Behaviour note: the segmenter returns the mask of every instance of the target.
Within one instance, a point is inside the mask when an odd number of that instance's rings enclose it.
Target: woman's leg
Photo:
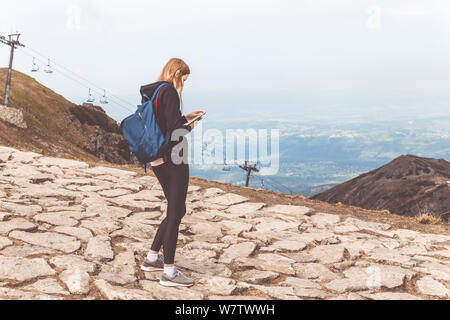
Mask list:
[[[169,171],[168,167],[169,163],[167,162],[163,164],[152,168],[152,169],[160,184],[163,190],[166,199],[168,199],[169,175]],[[158,228],[156,233],[150,250],[154,253],[158,253],[163,243],[163,237],[166,229],[167,215],[161,222]]]
[[[161,223],[159,227],[152,246],[152,250],[157,251],[161,248],[161,242],[164,249],[164,263],[168,265],[173,264],[178,237],[179,224],[186,211],[185,203],[189,181],[189,168],[188,164],[175,165],[169,162],[160,172],[154,174],[162,178],[160,181],[164,191],[168,203],[167,208],[167,213],[165,218]]]
[[[186,207],[185,205],[189,180],[189,168],[188,164],[183,164],[177,165],[171,164],[172,168],[169,180],[168,201],[166,228],[163,239],[164,257],[164,263],[169,265],[174,263],[174,258],[178,237],[179,225],[186,212]]]

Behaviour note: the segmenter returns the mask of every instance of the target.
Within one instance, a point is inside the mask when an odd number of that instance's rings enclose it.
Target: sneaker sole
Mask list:
[[[174,287],[178,286],[189,287],[193,285],[193,283],[191,284],[185,284],[177,283],[170,281],[166,281],[160,280],[160,285],[170,287]]]
[[[142,266],[140,267],[142,271],[151,272],[159,271],[163,270],[163,268],[153,267],[148,267]]]

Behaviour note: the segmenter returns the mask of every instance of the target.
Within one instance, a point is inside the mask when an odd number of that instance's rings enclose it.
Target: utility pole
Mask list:
[[[248,165],[248,161],[243,162],[245,163],[244,166],[239,165],[240,168],[246,171],[246,182],[245,186],[248,187],[250,176],[252,171],[258,172],[260,171],[256,168],[256,164],[255,164],[251,166]]]
[[[15,33],[17,34],[12,34],[8,35],[9,40],[5,37],[0,35],[0,42],[10,46],[11,47],[9,65],[6,82],[5,92],[3,102],[4,106],[8,106],[9,102],[10,89],[11,85],[12,69],[14,50],[16,46],[20,46],[24,47],[24,45],[19,42],[20,33]]]

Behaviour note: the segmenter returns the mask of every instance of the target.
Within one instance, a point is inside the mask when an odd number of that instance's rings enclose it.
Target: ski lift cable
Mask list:
[[[53,69],[63,76],[77,83],[81,86],[86,87],[84,88],[90,89],[94,92],[98,94],[101,94],[101,92],[90,88],[89,86],[76,79],[71,76],[67,75],[66,73],[62,71],[58,68],[53,67]],[[129,108],[124,106],[116,101],[110,100],[114,102],[114,103],[123,108],[129,110],[127,111],[131,111]],[[30,53],[23,51],[22,52],[27,55],[32,56]],[[45,61],[39,58],[35,58],[38,60],[42,62],[46,62]]]
[[[108,92],[109,96],[111,96],[122,102],[134,107],[135,105],[115,95],[111,92],[108,91],[82,76],[66,67],[52,60],[53,65],[55,65],[61,68],[94,87],[103,91]],[[48,59],[48,57],[27,45],[27,48],[32,51],[38,55],[47,59]],[[21,50],[26,51],[22,47]]]
[[[278,185],[284,188],[289,192],[289,194],[293,195],[294,194],[292,190],[283,184],[280,183],[273,180],[274,179],[269,179],[269,180]]]
[[[280,191],[278,192],[284,193],[284,191],[275,185],[266,181],[265,181],[261,178],[259,176],[255,176],[253,175],[251,176],[259,179],[260,179],[260,180],[262,184],[262,186],[266,186],[264,185],[266,184],[273,187],[274,189]]]
[[[69,75],[62,71],[58,68],[54,67],[52,67],[54,71],[56,71],[61,75],[75,82],[81,86],[91,90],[96,93],[100,95],[102,94],[101,92],[93,89],[84,83]],[[110,101],[124,109],[128,111],[134,111],[129,108],[130,107],[125,106],[118,102],[114,99],[110,97]],[[29,53],[22,50],[22,53],[32,57],[32,54]],[[44,59],[36,58],[36,60],[40,61],[45,63]]]
[[[265,175],[266,183],[270,183],[266,180],[272,181],[272,184],[276,184],[284,188],[286,189],[284,190],[288,190],[291,195],[294,194],[292,190],[283,184],[280,183],[276,181],[273,178],[266,176]]]
[[[98,89],[106,91],[109,95],[114,97],[118,100],[122,101],[122,102],[133,106],[135,105],[115,95],[111,92],[105,90],[103,87],[99,86],[91,81],[82,76],[66,67],[60,64],[53,61],[52,61],[54,65],[56,65],[68,72],[70,73],[94,87]],[[46,56],[34,49],[28,46],[27,47],[27,48],[39,55],[46,58],[48,57]]]

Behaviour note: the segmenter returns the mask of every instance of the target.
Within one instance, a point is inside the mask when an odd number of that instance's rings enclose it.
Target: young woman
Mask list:
[[[189,165],[185,162],[173,161],[172,149],[180,143],[184,143],[182,135],[178,141],[170,141],[164,156],[150,163],[154,173],[162,187],[165,196],[168,202],[166,216],[160,224],[153,241],[152,246],[141,268],[145,271],[150,271],[158,268],[164,271],[160,281],[161,286],[193,286],[193,279],[182,274],[174,265],[174,259],[178,236],[179,225],[186,212],[185,204],[189,180]],[[196,126],[197,120],[189,125],[185,125],[188,121],[203,113],[200,109],[182,117],[182,92],[183,86],[190,73],[189,67],[183,60],[176,58],[171,58],[163,69],[157,82],[141,87],[141,95],[145,94],[151,97],[159,85],[165,83],[167,84],[160,88],[153,103],[153,107],[156,112],[157,122],[162,132],[171,135],[177,129],[177,136],[188,133]],[[163,246],[163,257],[158,253]]]

